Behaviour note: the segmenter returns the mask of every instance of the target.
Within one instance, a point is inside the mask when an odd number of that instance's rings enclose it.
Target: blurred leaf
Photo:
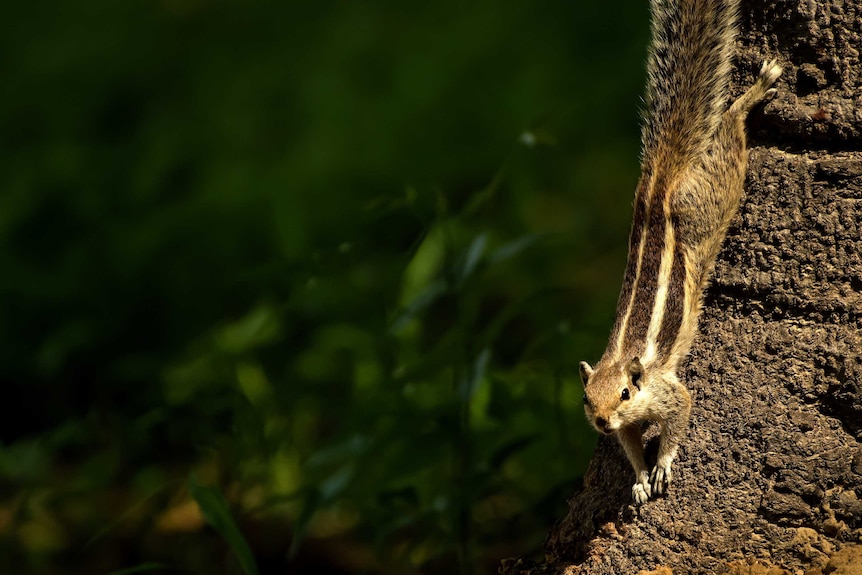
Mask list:
[[[469,401],[481,380],[485,377],[486,372],[491,355],[490,349],[485,347],[478,355],[473,362],[467,377],[463,379],[459,388],[461,400]]]
[[[198,505],[207,523],[215,529],[229,545],[246,575],[257,575],[258,572],[254,556],[244,537],[236,525],[221,491],[213,487],[203,486],[197,483],[194,477],[190,477],[188,482],[189,492]]]
[[[321,507],[323,502],[319,492],[316,490],[311,490],[307,495],[303,503],[301,512],[294,523],[293,536],[288,554],[289,558],[293,559],[299,551],[302,542],[305,536],[308,525],[313,517]]]
[[[353,465],[349,464],[340,468],[334,473],[320,483],[319,490],[321,501],[324,503],[328,503],[341,493],[350,483],[354,476],[355,469]]]
[[[417,318],[420,313],[433,303],[447,291],[448,287],[444,280],[438,279],[427,286],[411,301],[405,307],[395,318],[392,322],[390,330],[394,333],[398,333],[411,321]]]
[[[169,486],[179,483],[182,480],[176,479],[168,482],[162,485],[145,497],[130,507],[120,515],[113,521],[101,529],[90,538],[82,547],[85,550],[102,538],[121,523],[133,515],[139,509],[165,490]]]
[[[369,438],[362,435],[356,434],[339,443],[334,444],[316,452],[306,460],[305,466],[309,468],[321,467],[333,463],[340,463],[354,459],[368,450],[371,446],[372,442]]]
[[[460,284],[466,281],[474,272],[484,253],[487,240],[486,234],[482,233],[475,237],[466,251],[460,266],[457,272],[457,279]]]
[[[239,320],[224,327],[216,337],[217,345],[222,349],[230,353],[239,353],[273,340],[278,336],[280,327],[277,318],[272,309],[265,305],[261,305],[252,310]]]
[[[248,514],[253,515],[261,511],[275,507],[281,504],[294,502],[304,496],[307,492],[307,490],[300,489],[291,493],[285,494],[280,494],[269,497],[262,502],[257,506],[249,509]]]
[[[403,270],[400,303],[402,307],[410,307],[409,302],[417,300],[422,292],[427,291],[430,284],[437,279],[446,259],[448,242],[442,225],[435,225],[425,233],[424,237],[409,262]]]
[[[236,367],[236,376],[241,390],[252,404],[259,409],[266,409],[271,407],[272,393],[271,384],[265,372],[260,364],[256,362],[239,362]]]
[[[488,258],[489,264],[495,264],[503,262],[518,255],[542,240],[548,237],[548,234],[534,233],[536,234],[528,234],[514,240],[503,245],[490,254]]]

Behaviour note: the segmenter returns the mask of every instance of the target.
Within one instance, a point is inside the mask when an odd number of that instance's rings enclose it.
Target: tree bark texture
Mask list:
[[[751,150],[745,199],[721,252],[693,350],[680,373],[694,398],[690,430],[674,466],[674,481],[667,495],[636,509],[629,503],[634,476],[615,438],[601,438],[581,491],[570,500],[570,512],[547,536],[544,563],[506,560],[499,571],[507,575],[525,574],[748,573],[862,574],[862,102],[862,0],[744,0],[732,95],[739,95],[753,80],[763,58],[777,57],[784,70],[775,100],[750,115],[748,126]],[[647,465],[655,463],[655,431],[651,429]]]

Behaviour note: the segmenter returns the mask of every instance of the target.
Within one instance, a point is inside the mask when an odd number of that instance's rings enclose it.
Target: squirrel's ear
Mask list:
[[[640,381],[644,371],[643,365],[641,363],[638,357],[634,357],[630,362],[628,368],[631,378],[632,384],[638,389],[640,389]]]
[[[591,365],[585,361],[581,361],[579,365],[579,370],[583,385],[586,386],[590,377],[591,377],[594,371]]]

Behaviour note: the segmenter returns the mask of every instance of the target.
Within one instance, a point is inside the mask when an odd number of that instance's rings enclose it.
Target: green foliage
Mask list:
[[[213,527],[224,539],[229,545],[237,559],[245,575],[257,575],[258,571],[255,559],[248,544],[234,521],[223,494],[216,488],[199,485],[192,476],[189,481],[188,487],[190,495],[198,505],[201,512],[209,525]]]
[[[637,106],[646,33],[646,5],[630,0],[607,12],[606,4],[539,0],[535,2],[283,2],[88,0],[84,3],[14,4],[0,26],[4,90],[0,91],[0,266],[0,372],[8,398],[0,406],[0,562],[13,573],[128,573],[174,569],[208,573],[305,572],[328,567],[354,573],[490,573],[501,556],[535,552],[584,470],[595,439],[582,419],[576,364],[601,353],[623,265],[631,193],[637,174]]]

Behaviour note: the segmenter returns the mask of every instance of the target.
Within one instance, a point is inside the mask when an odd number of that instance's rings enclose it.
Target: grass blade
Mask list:
[[[237,559],[245,575],[258,575],[258,570],[254,556],[248,544],[233,519],[227,504],[220,490],[213,487],[202,486],[195,481],[194,477],[190,477],[188,485],[191,496],[197,503],[205,519],[223,538],[229,545]]]

